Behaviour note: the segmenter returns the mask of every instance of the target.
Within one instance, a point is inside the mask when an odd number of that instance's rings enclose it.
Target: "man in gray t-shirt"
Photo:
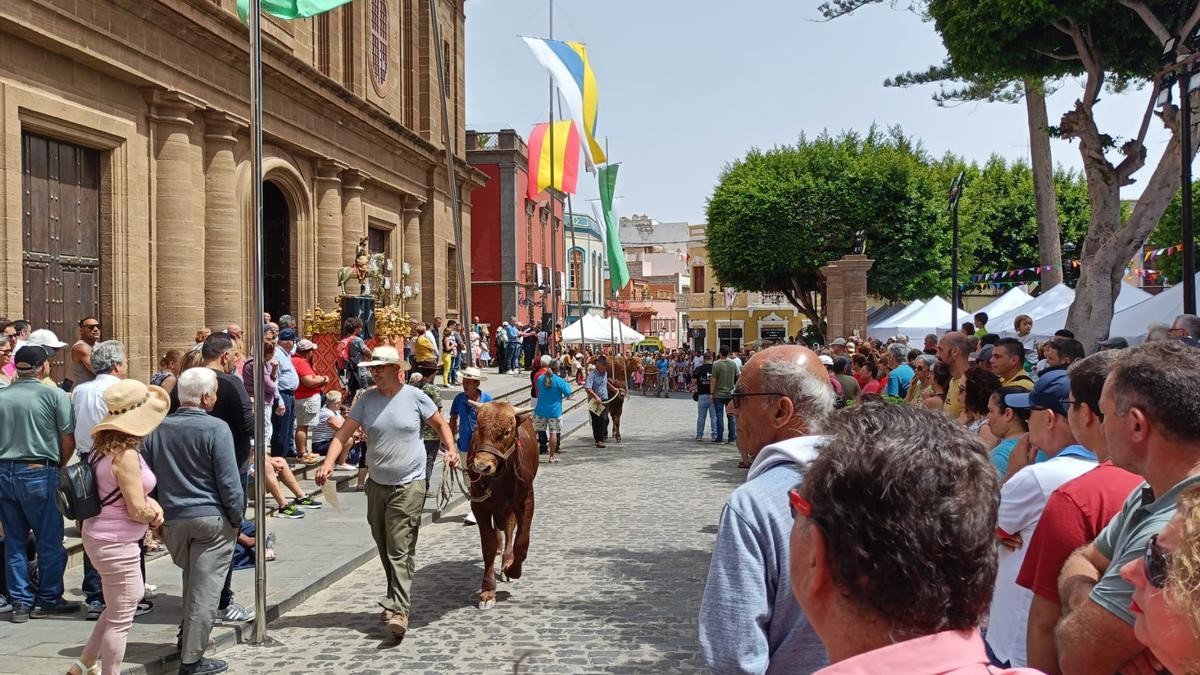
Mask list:
[[[367,437],[366,459],[369,475],[366,485],[368,522],[385,570],[388,588],[385,597],[378,602],[383,608],[383,619],[393,636],[403,639],[408,626],[411,584],[415,571],[415,546],[427,488],[425,469],[426,456],[422,435],[422,420],[436,431],[446,449],[445,460],[450,466],[457,466],[459,459],[450,427],[432,400],[418,388],[404,385],[403,372],[408,367],[393,346],[379,346],[372,351],[371,360],[359,364],[370,372],[376,387],[359,394],[346,420],[330,443],[325,461],[316,474],[316,483],[321,486],[331,476],[338,457],[355,432],[363,428]]]

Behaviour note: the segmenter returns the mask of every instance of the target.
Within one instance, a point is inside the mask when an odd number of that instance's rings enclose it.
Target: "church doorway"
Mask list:
[[[291,228],[291,216],[286,198],[280,187],[267,180],[263,185],[263,222],[264,240],[263,244],[264,310],[271,314],[274,321],[284,314],[295,315],[296,309],[292,305]]]

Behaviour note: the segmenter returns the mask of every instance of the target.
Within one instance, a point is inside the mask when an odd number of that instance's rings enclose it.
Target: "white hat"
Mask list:
[[[34,330],[24,344],[25,345],[48,347],[52,349],[60,349],[67,346],[65,343],[58,339],[56,335],[51,331],[47,329]]]
[[[397,366],[407,371],[410,367],[409,364],[401,359],[400,355],[394,347],[385,345],[381,345],[374,348],[371,353],[371,360],[359,363],[359,367],[393,366]]]
[[[834,365],[833,359],[829,356],[824,354],[819,356],[820,363],[826,366],[830,366]]]
[[[474,380],[478,382],[482,382],[487,380],[486,376],[484,376],[479,368],[473,367],[467,367],[459,370],[460,377],[465,380],[467,379]]]

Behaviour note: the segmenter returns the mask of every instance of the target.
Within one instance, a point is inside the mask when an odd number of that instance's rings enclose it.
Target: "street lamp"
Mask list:
[[[961,171],[952,182],[949,192],[948,210],[951,214],[952,234],[952,267],[951,320],[950,324],[952,329],[958,329],[958,308],[960,304],[960,293],[958,275],[958,264],[959,234],[958,211],[959,203],[962,193],[965,171]]]
[[[1063,257],[1062,266],[1063,264],[1063,279],[1065,284],[1069,276],[1069,272],[1073,267],[1069,262],[1076,252],[1078,248],[1076,244],[1072,241],[1067,241],[1062,245]]]
[[[1181,181],[1182,192],[1181,197],[1183,289],[1183,311],[1193,315],[1196,311],[1194,220],[1192,197],[1192,182],[1191,91],[1193,87],[1194,63],[1188,59],[1200,46],[1200,25],[1184,41],[1185,51],[1178,50],[1180,40],[1177,35],[1166,40],[1159,64],[1166,69],[1178,63],[1177,70],[1164,75],[1160,85],[1160,106],[1170,101],[1170,89],[1179,81],[1181,99],[1179,103],[1180,123]]]

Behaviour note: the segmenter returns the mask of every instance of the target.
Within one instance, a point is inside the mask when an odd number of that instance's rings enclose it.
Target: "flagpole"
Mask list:
[[[557,253],[555,244],[554,221],[553,214],[556,199],[554,185],[556,152],[555,151],[555,136],[554,132],[555,124],[554,106],[555,88],[553,75],[549,75],[549,127],[548,131],[550,146],[550,173],[551,179],[548,191],[551,214],[550,221],[551,226],[552,258],[552,267],[557,265]],[[548,0],[549,6],[549,38],[554,39],[554,0]],[[557,295],[552,299],[552,321],[557,324],[558,316]],[[552,325],[548,340],[553,350],[558,347],[554,337],[554,331]],[[536,175],[532,180],[537,180]]]
[[[249,0],[250,68],[250,89],[252,160],[253,266],[252,316],[250,322],[254,365],[253,372],[255,483],[255,505],[254,512],[257,544],[255,548],[255,616],[252,638],[253,644],[262,645],[267,640],[266,573],[266,538],[267,534],[266,503],[266,453],[263,362],[265,362],[263,330],[264,294],[263,261],[264,257],[262,210],[263,197],[262,176],[263,155],[262,144],[262,77],[260,0]]]
[[[458,190],[454,154],[454,142],[455,130],[450,129],[449,100],[445,58],[441,49],[442,39],[438,6],[438,0],[429,0],[431,19],[435,45],[434,51],[437,59],[439,84],[442,98],[442,114],[449,187],[451,200],[457,258],[457,273],[459,280],[460,320],[470,320],[469,287],[466,282],[465,261],[466,250],[463,245],[463,239],[460,198]],[[473,349],[469,348],[466,351],[466,366],[474,367]]]

